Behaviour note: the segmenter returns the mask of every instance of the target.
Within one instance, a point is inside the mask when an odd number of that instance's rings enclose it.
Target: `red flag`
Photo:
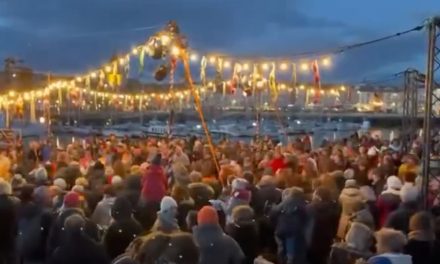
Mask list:
[[[319,61],[315,60],[312,65],[313,77],[315,88],[317,91],[316,93],[315,91],[314,102],[316,104],[320,102],[321,86],[319,68],[318,62]]]

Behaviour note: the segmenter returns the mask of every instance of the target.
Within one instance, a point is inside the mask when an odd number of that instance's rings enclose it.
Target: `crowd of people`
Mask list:
[[[29,143],[29,147],[3,147],[0,152],[0,263],[9,264],[90,264],[246,264],[250,263],[325,264],[429,264],[440,263],[440,233],[439,202],[435,194],[439,189],[437,182],[430,182],[429,210],[422,210],[420,167],[421,145],[415,140],[406,154],[401,149],[399,139],[389,142],[367,135],[323,142],[320,148],[312,149],[308,135],[284,145],[265,138],[248,143],[237,141],[224,140],[215,144],[215,158],[203,139],[164,139],[154,138],[140,139],[94,138],[74,142],[63,148],[57,147],[50,141]]]

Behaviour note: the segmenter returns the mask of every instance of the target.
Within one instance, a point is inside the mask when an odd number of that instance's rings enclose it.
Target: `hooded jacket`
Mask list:
[[[199,264],[241,264],[245,257],[240,247],[236,241],[229,236],[224,233],[219,225],[201,225],[194,227],[193,232],[195,241],[199,248],[200,252],[200,259]]]
[[[109,226],[112,219],[111,214],[111,209],[114,203],[116,198],[114,197],[104,197],[98,204],[95,209],[92,216],[92,221],[96,224],[102,227],[106,228]]]
[[[252,264],[255,258],[258,256],[260,247],[257,223],[253,220],[243,221],[245,220],[228,224],[225,229],[225,232],[235,240],[239,245],[243,252],[247,259],[242,264]]]
[[[341,193],[339,199],[342,207],[342,211],[339,223],[337,234],[337,238],[343,239],[348,229],[349,222],[351,217],[356,211],[360,209],[359,206],[363,204],[364,199],[359,189],[357,188],[344,188]]]
[[[142,198],[147,201],[160,202],[162,198],[166,195],[168,185],[166,176],[163,169],[161,165],[151,164],[146,173],[142,179]]]

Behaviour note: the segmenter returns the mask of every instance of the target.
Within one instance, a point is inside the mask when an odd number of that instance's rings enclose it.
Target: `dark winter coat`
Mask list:
[[[199,264],[240,264],[244,261],[245,257],[240,247],[236,241],[229,236],[224,234],[220,226],[216,225],[200,225],[193,228],[194,239],[196,243],[199,247],[200,251],[200,259]]]
[[[125,250],[128,246],[137,236],[141,234],[143,230],[141,225],[137,221],[133,219],[132,214],[133,210],[131,204],[126,198],[121,197],[116,199],[114,204],[112,208],[111,214],[114,221],[111,224],[107,230],[103,240],[104,247],[109,257],[113,259],[125,252]]]
[[[17,224],[16,205],[12,198],[6,195],[0,195],[0,263],[9,263],[15,259],[15,240],[17,233]]]
[[[313,225],[310,244],[308,250],[308,258],[311,263],[324,263],[330,253],[330,249],[337,232],[340,213],[340,205],[335,201],[323,201],[313,200],[307,207],[309,213],[313,221]]]
[[[79,233],[66,234],[66,240],[58,247],[56,249],[52,255],[48,263],[52,264],[109,264],[110,260],[106,254],[104,248],[91,239],[90,240],[89,236],[81,232],[77,232]]]
[[[389,215],[386,221],[385,226],[386,227],[401,231],[405,234],[409,234],[409,223],[411,216],[415,214],[418,210],[418,206],[417,203],[402,203],[397,210],[396,210]]]
[[[276,204],[279,204],[281,200],[281,190],[279,189],[274,185],[269,184],[269,185],[258,186],[257,189],[256,197],[254,201],[255,202],[254,206],[251,207],[254,208],[255,214],[258,216],[262,216],[264,213],[266,207]]]
[[[186,200],[179,202],[178,207],[178,211],[177,216],[178,224],[181,230],[187,230],[186,222],[186,218],[188,214],[189,211],[194,210],[194,202],[191,198],[190,200]]]
[[[243,252],[246,258],[243,264],[252,264],[255,258],[259,256],[260,250],[260,245],[259,240],[258,227],[255,221],[246,221],[248,222],[236,223],[231,223],[226,226],[225,231],[228,235],[232,237],[239,245]]]
[[[405,254],[412,255],[412,264],[437,264],[439,259],[440,253],[438,252],[440,249],[435,247],[436,245],[433,234],[428,234],[422,231],[414,231],[409,233],[408,237],[409,239],[407,244],[404,250]]]
[[[275,235],[281,238],[289,238],[293,237],[300,238],[303,240],[305,239],[305,229],[304,227],[308,224],[309,218],[306,208],[306,204],[303,199],[299,199],[292,197],[288,197],[278,205],[273,208],[271,212],[271,218],[273,223],[275,223]]]
[[[188,190],[192,199],[194,200],[195,204],[195,209],[198,210],[202,208],[202,207],[206,205],[210,205],[209,200],[214,199],[214,191],[212,187],[205,183],[192,183],[188,185]]]

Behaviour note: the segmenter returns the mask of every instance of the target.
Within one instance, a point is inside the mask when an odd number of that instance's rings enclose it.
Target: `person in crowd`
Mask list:
[[[402,188],[402,184],[399,178],[395,176],[390,176],[387,180],[386,188],[378,198],[377,202],[377,206],[379,217],[379,227],[383,227],[390,213],[396,210],[399,206],[401,202],[400,195],[400,189]]]
[[[105,234],[103,240],[104,247],[110,259],[113,259],[125,252],[125,250],[134,239],[141,234],[143,230],[141,225],[133,218],[133,210],[132,206],[130,202],[127,198],[123,197],[117,197],[111,209],[112,222]]]
[[[84,232],[86,225],[86,221],[82,215],[74,214],[66,218],[63,226],[65,234],[65,239],[62,244],[58,245],[49,259],[48,264],[75,264],[79,263],[86,264],[109,264],[110,260],[107,256],[103,247],[94,241],[87,235]]]
[[[199,210],[197,217],[197,226],[193,228],[194,239],[200,251],[200,264],[222,264],[226,263],[235,264],[241,264],[245,260],[245,256],[238,243],[232,238],[224,233],[219,224],[217,210],[211,206],[205,206]]]
[[[438,251],[440,248],[434,248],[436,238],[435,237],[435,233],[434,220],[431,214],[428,212],[421,211],[421,212],[416,213],[411,217],[409,225],[410,229],[408,236],[408,242],[405,247],[404,252],[412,257],[412,264],[434,264],[439,258],[440,254]]]
[[[294,187],[287,190],[280,204],[279,204],[272,209],[271,216],[273,222],[275,226],[275,236],[278,246],[278,258],[285,263],[289,264],[306,262],[306,253],[308,238],[308,229],[310,229],[310,223],[311,221],[306,208],[306,203],[303,191],[299,187]]]
[[[94,211],[91,218],[94,223],[105,229],[107,229],[110,224],[112,219],[111,215],[111,211],[112,207],[113,206],[116,199],[114,191],[114,187],[111,185],[105,185],[103,195],[103,199],[99,202]]]
[[[17,201],[11,197],[12,192],[12,188],[10,184],[2,178],[0,178],[0,244],[0,262],[7,263],[13,263],[17,260],[16,249],[16,239],[18,226],[17,219],[18,221],[17,212]]]
[[[339,223],[337,234],[337,238],[344,239],[345,235],[348,230],[349,219],[353,216],[352,215],[363,207],[364,207],[364,202],[365,200],[361,193],[355,180],[345,180],[345,186],[340,195],[339,198],[342,207],[342,211]]]
[[[367,260],[367,264],[380,264],[384,263],[395,264],[412,264],[412,259],[410,255],[403,254],[404,248],[407,242],[405,235],[400,231],[392,229],[387,228],[383,228],[376,232],[375,236],[376,240],[376,245],[377,255],[373,256]]]
[[[315,191],[311,203],[307,205],[307,209],[313,221],[313,225],[311,239],[308,249],[308,259],[310,264],[325,264],[330,252],[330,247],[336,235],[339,222],[340,212],[340,207],[336,201],[332,199],[330,190],[324,187],[318,187]]]
[[[232,211],[233,211],[235,207],[242,205],[249,205],[251,200],[251,193],[248,189],[248,185],[249,185],[248,181],[242,178],[237,178],[232,181],[231,188],[231,195],[227,202],[225,210],[226,215],[227,223],[232,221]]]
[[[259,255],[260,251],[260,246],[259,239],[258,228],[253,209],[250,207],[245,205],[241,205],[234,208],[232,214],[232,222],[226,225],[225,232],[235,240],[240,246],[246,258],[243,262],[243,264],[252,264],[255,258]]]
[[[177,218],[178,208],[178,204],[173,198],[169,196],[164,196],[160,204],[160,210],[157,214],[157,218],[152,228],[152,231],[160,231],[164,233],[172,233],[180,231]]]
[[[181,230],[187,230],[186,223],[186,218],[189,211],[194,210],[194,205],[195,207],[194,201],[191,197],[188,190],[182,186],[180,185],[175,185],[172,190],[171,194],[172,198],[176,201],[178,205],[178,209],[177,218],[179,226]]]
[[[401,231],[405,234],[409,234],[409,225],[411,217],[418,211],[420,206],[418,201],[419,193],[418,189],[415,187],[411,187],[407,188],[402,188],[400,194],[401,202],[398,209],[389,214],[384,227],[392,228]]]

